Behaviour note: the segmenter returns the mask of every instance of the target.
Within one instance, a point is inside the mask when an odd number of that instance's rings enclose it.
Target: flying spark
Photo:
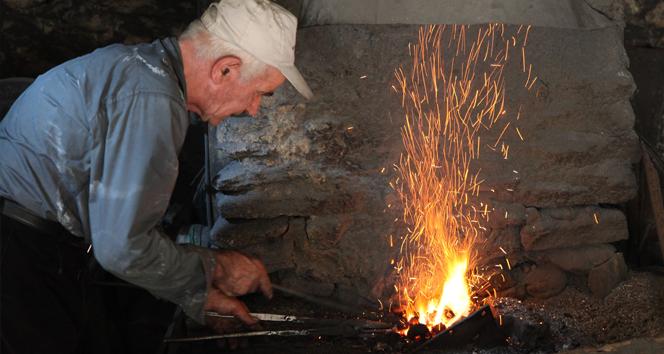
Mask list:
[[[419,322],[430,327],[442,323],[448,326],[467,315],[472,308],[471,291],[478,284],[480,277],[471,276],[478,260],[475,246],[485,227],[481,224],[489,220],[488,204],[481,203],[476,207],[482,181],[477,170],[472,168],[472,163],[479,158],[481,145],[500,153],[504,159],[508,159],[510,147],[505,140],[514,130],[522,141],[524,139],[518,127],[510,130],[511,123],[521,117],[521,105],[516,113],[510,110],[507,99],[506,70],[510,63],[510,55],[517,55],[517,72],[528,75],[523,88],[532,88],[538,77],[533,78],[533,66],[526,62],[526,45],[530,26],[524,31],[522,26],[512,34],[507,34],[511,29],[502,24],[490,24],[482,26],[450,25],[420,27],[417,44],[409,43],[408,50],[412,60],[411,66],[406,69],[400,67],[395,72],[397,83],[391,89],[400,93],[405,118],[401,132],[404,150],[396,167],[396,180],[392,185],[397,192],[404,207],[403,221],[407,224],[407,233],[402,239],[397,288],[397,293],[409,319],[417,317]],[[493,146],[480,144],[482,132],[498,132],[491,141]]]

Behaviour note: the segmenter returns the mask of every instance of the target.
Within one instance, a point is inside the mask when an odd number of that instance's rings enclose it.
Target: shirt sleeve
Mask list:
[[[91,238],[95,256],[102,267],[119,278],[146,289],[156,296],[180,305],[189,316],[202,323],[203,319],[202,308],[206,299],[207,282],[204,269],[208,251],[176,245],[164,234],[155,228],[165,212],[178,174],[178,154],[186,133],[188,118],[186,110],[180,102],[163,94],[140,93],[106,103],[106,108],[98,113],[97,122],[100,136],[96,162],[92,160],[89,205]]]

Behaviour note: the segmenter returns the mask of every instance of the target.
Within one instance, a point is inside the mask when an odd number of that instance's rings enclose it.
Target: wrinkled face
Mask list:
[[[255,76],[249,80],[245,80],[238,75],[236,70],[226,73],[218,83],[212,86],[203,99],[199,107],[201,119],[209,124],[216,126],[224,119],[229,116],[234,115],[247,114],[255,117],[258,112],[262,97],[271,95],[286,79],[275,67],[268,67],[266,71]]]

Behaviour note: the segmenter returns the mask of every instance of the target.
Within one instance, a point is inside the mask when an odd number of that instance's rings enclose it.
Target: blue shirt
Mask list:
[[[186,88],[181,57],[177,41],[171,38],[133,46],[111,45],[60,65],[40,76],[17,100],[0,124],[0,195],[15,201],[44,218],[57,221],[71,232],[92,242],[95,256],[102,267],[118,277],[148,290],[155,295],[180,305],[188,315],[202,322],[202,309],[206,296],[206,281],[203,262],[205,252],[175,244],[156,228],[166,210],[178,173],[178,155],[184,141],[189,120],[186,105]]]

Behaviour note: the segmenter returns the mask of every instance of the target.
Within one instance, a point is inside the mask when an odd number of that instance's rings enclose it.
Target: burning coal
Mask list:
[[[523,26],[510,30],[500,23],[481,26],[451,25],[421,27],[417,44],[408,45],[413,65],[396,70],[397,85],[393,86],[394,91],[401,94],[405,120],[402,128],[403,152],[397,167],[397,178],[392,184],[404,207],[403,221],[408,225],[408,233],[401,238],[400,259],[394,263],[399,278],[395,286],[401,306],[411,324],[418,323],[429,328],[450,326],[470,313],[475,306],[472,294],[483,280],[475,271],[478,261],[476,246],[481,236],[482,224],[490,217],[489,205],[478,200],[482,179],[479,170],[474,170],[472,162],[479,158],[482,149],[488,148],[508,159],[510,146],[503,139],[512,132],[524,140],[518,125],[522,108],[509,113],[506,102],[505,68],[513,57],[518,59],[519,73],[526,77],[523,88],[530,91],[536,81],[526,57],[526,48],[530,26]],[[483,133],[494,131],[498,138],[483,139]]]

